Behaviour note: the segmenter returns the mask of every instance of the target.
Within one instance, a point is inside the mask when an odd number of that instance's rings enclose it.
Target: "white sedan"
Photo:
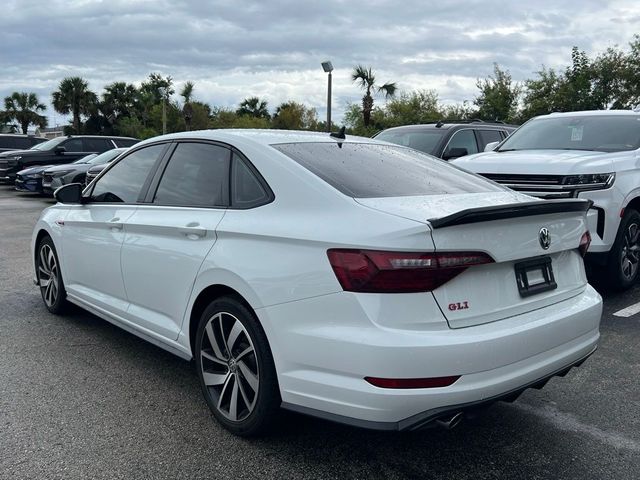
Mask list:
[[[539,201],[509,190],[414,150],[369,139],[303,132],[220,130],[172,134],[141,142],[107,168],[83,192],[77,183],[56,190],[57,204],[44,211],[34,230],[32,243],[36,281],[48,310],[59,314],[69,301],[183,358],[194,360],[205,398],[216,418],[233,433],[249,435],[265,431],[284,408],[366,428],[404,430],[439,424],[452,427],[467,413],[497,400],[512,400],[527,387],[541,387],[551,376],[564,374],[597,348],[602,298],[587,284],[582,258],[591,240],[585,224],[586,200]]]

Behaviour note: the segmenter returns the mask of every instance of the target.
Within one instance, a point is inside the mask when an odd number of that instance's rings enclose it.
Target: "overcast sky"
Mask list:
[[[293,100],[315,107],[322,119],[326,114],[326,76],[319,63],[329,58],[334,64],[334,121],[340,118],[346,103],[360,101],[361,94],[349,77],[354,64],[372,65],[380,82],[396,81],[401,90],[436,89],[444,103],[474,100],[476,79],[491,74],[493,61],[510,71],[515,80],[528,78],[543,65],[555,67],[568,65],[573,44],[593,54],[615,45],[625,47],[640,30],[640,0],[528,0],[459,0],[347,1],[264,0],[260,1],[154,0],[3,0],[0,18],[0,99],[15,91],[34,91],[48,105],[51,93],[65,76],[79,75],[89,80],[90,88],[99,93],[104,85],[116,80],[140,83],[151,71],[173,76],[177,89],[187,80],[195,81],[195,98],[213,105],[235,107],[245,97],[257,95],[268,100],[271,111],[282,101]],[[47,112],[51,126],[65,121],[50,108]]]

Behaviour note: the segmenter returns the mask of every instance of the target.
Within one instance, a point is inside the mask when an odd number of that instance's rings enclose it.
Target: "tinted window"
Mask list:
[[[596,116],[569,116],[547,117],[534,119],[528,122],[510,136],[500,148],[500,151],[509,150],[536,149],[589,150],[607,152],[633,150],[640,147],[640,115],[598,115]]]
[[[11,137],[4,137],[0,136],[0,148],[5,148],[9,149],[13,148],[17,148],[15,145],[15,140]]]
[[[452,149],[457,148],[463,148],[467,150],[467,154],[473,154],[478,152],[474,131],[470,129],[464,129],[466,130],[461,130],[453,134],[443,155],[447,155]]]
[[[130,147],[137,143],[138,143],[139,140],[133,139],[125,139],[115,138],[117,139],[113,139],[113,140],[116,144],[119,147]]]
[[[480,138],[480,148],[483,152],[485,147],[488,143],[495,142],[500,142],[503,138],[499,130],[479,130]]]
[[[269,202],[270,196],[256,176],[242,159],[238,155],[234,154],[233,168],[231,179],[232,203],[234,207],[247,208]]]
[[[15,140],[15,144],[16,148],[23,149],[28,149],[36,142],[32,142],[31,138],[25,137],[16,137]]]
[[[228,176],[231,153],[229,149],[215,145],[200,143],[180,143],[176,148],[162,176],[153,203],[167,205],[200,206],[225,206],[227,202]]]
[[[64,142],[59,146],[61,146],[65,148],[67,152],[80,152],[84,151],[83,149],[82,140],[77,138],[72,138]]]
[[[429,154],[436,154],[436,150],[445,132],[442,130],[418,131],[401,131],[393,130],[391,131],[384,131],[375,137],[378,140],[382,140],[416,149]]]
[[[96,152],[101,153],[114,148],[112,143],[109,139],[93,138],[83,138],[84,144],[84,151]]]
[[[101,178],[96,183],[91,194],[91,200],[95,202],[115,202],[136,203],[146,179],[154,164],[164,149],[166,145],[153,145],[139,150],[130,154],[121,160],[116,164]]]
[[[305,143],[273,145],[273,147],[297,162],[343,193],[356,198],[406,196],[503,191],[503,189],[476,176],[454,167],[440,160],[417,151],[400,147],[370,144],[359,144],[343,142],[341,146],[337,143]]]

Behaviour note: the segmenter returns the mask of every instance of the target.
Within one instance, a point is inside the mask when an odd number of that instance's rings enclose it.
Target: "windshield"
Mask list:
[[[127,149],[128,148],[116,148],[103,153],[98,155],[93,154],[95,156],[86,163],[93,165],[98,165],[110,162]]]
[[[417,131],[417,130],[390,130],[382,132],[376,136],[376,140],[381,140],[396,144],[413,148],[432,155],[436,154],[436,149],[443,136],[444,132],[440,130]]]
[[[75,164],[87,164],[91,162],[89,161],[98,155],[96,154],[90,154],[77,160],[71,163]]]
[[[611,152],[633,150],[640,147],[640,116],[630,115],[596,115],[592,116],[565,116],[536,118],[528,122],[506,139],[497,151],[507,151],[533,149],[581,150]]]
[[[395,197],[504,191],[504,189],[482,178],[452,166],[441,160],[407,148],[380,144],[338,143],[296,143],[271,145],[276,149],[289,157],[344,194],[356,198]]]
[[[33,150],[46,151],[51,150],[67,138],[68,137],[61,136],[36,145],[31,148],[31,150]]]

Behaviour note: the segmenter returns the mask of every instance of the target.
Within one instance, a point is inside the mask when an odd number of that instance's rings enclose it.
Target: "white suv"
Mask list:
[[[593,266],[603,269],[609,285],[617,289],[629,288],[638,277],[640,249],[640,113],[631,111],[584,111],[582,112],[556,113],[531,119],[500,144],[488,144],[485,153],[471,155],[454,161],[457,166],[470,170],[513,189],[542,199],[571,198],[584,198],[594,201],[588,216],[589,229],[592,233],[592,240],[587,259]]]

